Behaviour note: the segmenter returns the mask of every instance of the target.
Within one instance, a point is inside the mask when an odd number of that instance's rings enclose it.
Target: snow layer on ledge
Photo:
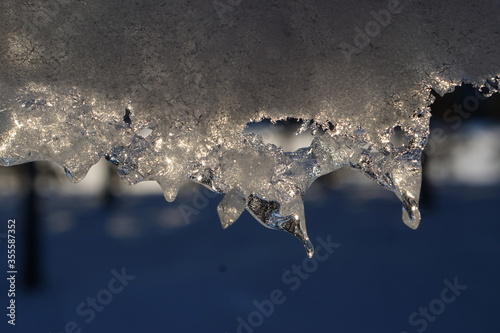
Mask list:
[[[168,201],[174,200],[179,187],[189,179],[225,195],[218,210],[224,228],[231,225],[245,208],[266,227],[290,232],[302,240],[311,257],[314,250],[306,232],[303,203],[304,193],[316,178],[346,165],[360,171],[397,195],[403,203],[403,221],[414,229],[420,222],[418,207],[421,174],[420,157],[428,136],[430,88],[442,94],[465,81],[480,87],[497,76],[500,33],[496,26],[500,5],[499,1],[356,1],[225,1],[135,1],[3,0],[0,6],[0,165],[7,166],[38,160],[52,160],[63,166],[72,181],[79,182],[102,155],[118,166],[120,176],[130,184],[155,179],[161,186]],[[246,124],[268,118],[274,121],[288,118],[302,119],[317,133],[310,147],[287,153],[273,145],[264,143],[258,135],[244,133]],[[396,147],[390,142],[396,126],[404,131],[404,145]]]

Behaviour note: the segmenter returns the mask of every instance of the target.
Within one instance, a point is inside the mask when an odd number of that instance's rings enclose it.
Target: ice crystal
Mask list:
[[[218,211],[224,228],[233,223],[245,208],[266,227],[290,232],[302,240],[311,256],[313,250],[306,231],[303,202],[304,193],[316,178],[347,165],[361,172],[396,194],[403,203],[403,221],[412,228],[417,228],[420,220],[418,205],[421,172],[420,157],[428,136],[430,88],[442,94],[465,81],[481,87],[498,73],[499,30],[495,28],[500,5],[497,1],[356,1],[224,1],[171,1],[91,0],[85,1],[1,0],[0,12],[0,165],[9,166],[36,160],[51,160],[63,166],[69,179],[78,182],[102,156],[117,165],[120,176],[130,184],[155,179],[161,186],[168,201],[174,200],[179,187],[189,179],[227,196],[221,201]],[[316,133],[311,146],[290,152],[263,142],[261,136],[245,132],[245,124],[266,118],[275,121],[289,118],[302,119],[307,129]],[[396,127],[403,132],[402,145],[394,145],[391,140]]]

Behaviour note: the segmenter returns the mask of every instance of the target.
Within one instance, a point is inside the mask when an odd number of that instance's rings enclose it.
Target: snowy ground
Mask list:
[[[7,284],[5,279],[0,283],[2,302],[1,332],[118,332],[337,332],[342,333],[355,332],[470,332],[495,333],[500,331],[500,323],[497,315],[499,306],[500,234],[498,199],[500,187],[440,187],[435,190],[437,202],[433,209],[423,211],[423,222],[417,231],[410,230],[400,220],[401,205],[394,196],[374,186],[351,186],[340,191],[316,187],[312,189],[306,207],[310,236],[318,247],[317,237],[340,244],[331,255],[319,250],[322,261],[305,262],[305,251],[299,242],[287,234],[264,229],[246,213],[235,225],[224,231],[220,228],[216,213],[219,198],[215,198],[185,225],[178,204],[167,204],[161,194],[145,196],[128,195],[121,197],[112,211],[106,211],[93,196],[52,196],[43,199],[42,223],[45,228],[42,251],[44,287],[36,292],[28,292],[18,283],[16,327],[7,326],[5,313]],[[18,245],[22,248],[22,220],[19,197],[1,197],[2,233],[7,219],[16,218],[18,222]],[[136,277],[115,294],[109,293],[112,270],[122,271]],[[85,300],[98,295],[107,304],[92,316]],[[458,284],[468,286],[458,297],[446,289],[445,279],[453,284],[456,277]],[[418,311],[430,307],[427,319]],[[1,239],[1,252],[6,252],[5,240]],[[192,196],[183,200],[193,207]],[[293,273],[294,266],[303,267],[299,273]],[[263,305],[259,315],[255,301]],[[249,325],[240,324],[239,316]],[[408,321],[413,312],[413,325]],[[270,299],[278,303],[271,307]],[[292,271],[283,277],[285,270]]]

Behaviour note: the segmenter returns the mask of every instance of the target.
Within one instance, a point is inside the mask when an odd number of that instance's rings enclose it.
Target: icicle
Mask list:
[[[275,201],[268,201],[251,194],[247,203],[249,212],[263,225],[268,228],[276,230],[281,230],[290,233],[299,239],[303,244],[306,250],[307,254],[310,259],[314,254],[314,248],[308,237],[305,226],[305,222],[303,213],[303,209],[295,214],[285,215],[287,216],[282,215],[280,209],[281,205]]]
[[[217,208],[218,213],[221,223],[223,229],[225,229],[234,223],[240,216],[244,210],[246,206],[245,197],[241,191],[236,189],[232,189],[226,194],[219,204]]]
[[[498,21],[499,8],[495,1],[430,2],[409,7],[405,0],[394,14],[394,27],[381,27],[378,36],[356,35],[354,28],[373,12],[387,11],[374,1],[300,1],[275,0],[272,6],[263,1],[257,6],[242,5],[222,19],[206,0],[180,1],[151,1],[138,12],[134,1],[106,0],[106,11],[96,12],[103,0],[59,1],[60,5],[50,9],[47,0],[30,0],[36,10],[27,10],[16,0],[2,0],[0,14],[0,164],[9,166],[37,160],[55,161],[66,168],[68,177],[78,182],[103,154],[117,166],[121,178],[130,185],[151,179],[159,182],[167,201],[173,201],[185,180],[197,181],[217,193],[228,193],[217,208],[223,228],[232,225],[245,206],[265,227],[289,232],[301,240],[310,255],[314,252],[306,231],[302,197],[315,179],[345,166],[358,170],[385,188],[394,192],[403,203],[403,222],[415,229],[421,220],[418,205],[421,176],[420,160],[429,135],[430,103],[429,87],[442,94],[464,81],[486,89],[490,95],[498,90],[498,56],[500,47],[498,30],[483,23]],[[311,131],[314,138],[310,147],[286,153],[280,148],[243,131],[247,123],[267,119],[273,122],[290,118],[305,120],[300,131]],[[396,127],[402,136],[395,146],[390,142]],[[450,18],[461,23],[452,29],[442,23]],[[44,12],[53,13],[42,23],[36,15]],[[265,131],[271,137],[279,132],[275,126]],[[447,49],[450,39],[458,53]],[[142,27],[138,34],[130,27]],[[418,32],[408,38],[408,31]]]

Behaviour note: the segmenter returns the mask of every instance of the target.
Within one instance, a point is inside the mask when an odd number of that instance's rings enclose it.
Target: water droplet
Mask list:
[[[407,192],[404,192],[402,196],[403,210],[402,219],[406,225],[413,229],[417,229],[419,225],[421,217],[417,202],[413,196]]]

